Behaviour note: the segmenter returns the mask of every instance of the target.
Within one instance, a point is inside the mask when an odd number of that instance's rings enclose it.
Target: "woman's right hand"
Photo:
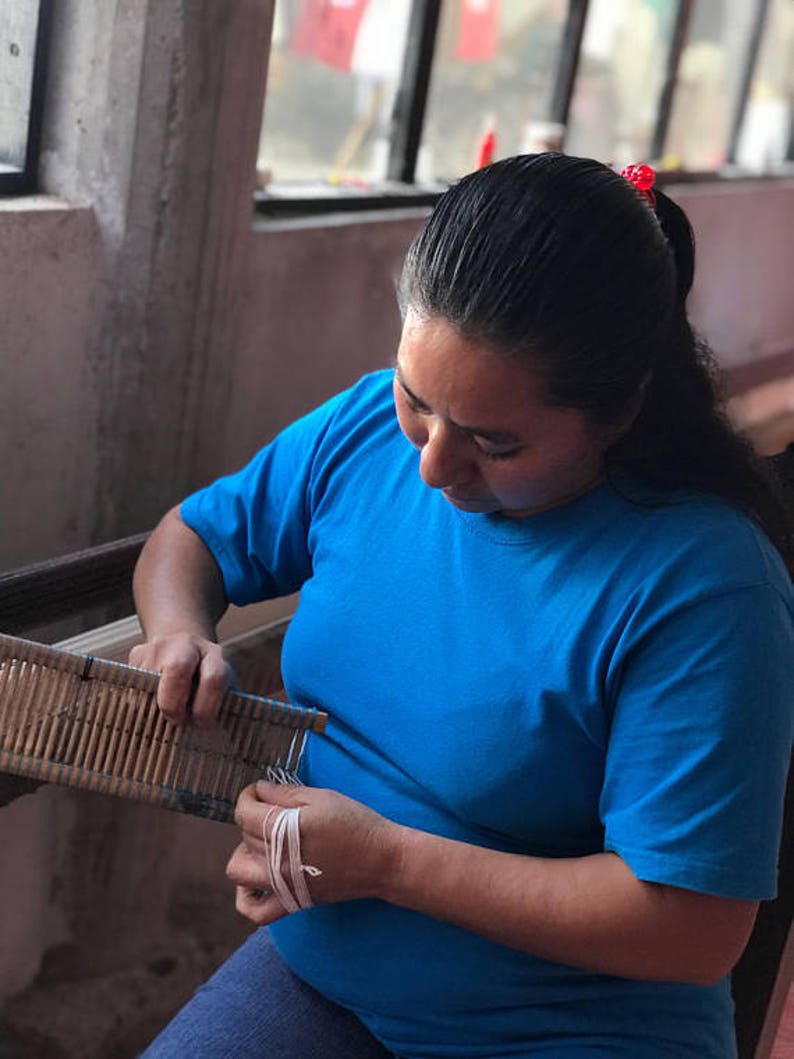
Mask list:
[[[178,725],[191,721],[202,727],[209,727],[216,721],[223,693],[236,682],[234,672],[225,659],[220,645],[203,637],[187,633],[174,633],[155,637],[131,649],[129,660],[131,665],[161,673],[156,702],[165,715]]]
[[[173,508],[162,519],[143,548],[134,573],[133,583],[136,605],[146,640],[131,650],[130,664],[161,673],[157,701],[164,714],[179,725],[191,721],[201,726],[210,726],[217,716],[222,695],[236,680],[216,640],[216,625],[227,606],[222,576],[213,556],[201,538],[182,521],[178,508]]]

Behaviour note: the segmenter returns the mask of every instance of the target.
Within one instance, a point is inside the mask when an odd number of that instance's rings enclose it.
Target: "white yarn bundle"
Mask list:
[[[267,858],[271,887],[288,913],[313,906],[305,876],[318,877],[323,872],[314,866],[301,864],[300,837],[300,808],[286,808],[279,810],[277,806],[272,806],[268,812],[263,823],[263,835]],[[285,841],[287,850],[288,878],[281,872]],[[267,832],[268,819],[274,811],[278,812],[269,838]]]

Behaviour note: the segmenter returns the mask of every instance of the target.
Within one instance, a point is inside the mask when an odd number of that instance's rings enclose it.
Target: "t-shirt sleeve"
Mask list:
[[[775,896],[783,800],[792,742],[792,650],[794,643],[791,609],[774,586],[765,583],[713,594],[652,620],[639,616],[616,651],[610,680],[613,711],[600,809],[605,831],[605,848],[620,855],[639,878],[721,896],[753,900]]]
[[[309,543],[310,508],[309,495],[314,460],[344,395],[338,395],[285,429],[240,471],[222,478],[185,499],[179,508],[183,521],[200,536],[212,553],[222,573],[227,600],[237,605],[290,594],[298,589],[311,574],[312,564]]]

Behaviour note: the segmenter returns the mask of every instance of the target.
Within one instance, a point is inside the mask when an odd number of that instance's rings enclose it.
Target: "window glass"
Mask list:
[[[657,116],[678,4],[675,0],[590,0],[566,139],[566,150],[572,154],[593,157],[619,166],[648,159]]]
[[[737,148],[736,163],[759,172],[771,171],[785,161],[794,161],[794,2],[790,0],[771,0],[760,51],[756,66]]]
[[[493,135],[493,157],[508,156],[537,146],[556,130],[547,126],[568,3],[564,0],[445,0],[442,7],[422,143],[418,163],[417,180],[452,180],[477,167],[486,136]]]
[[[688,25],[686,41],[679,64],[674,101],[667,133],[663,163],[666,167],[697,171],[717,170],[726,163],[733,116],[741,86],[746,54],[751,37],[756,4],[743,0],[695,0]]]
[[[25,168],[38,17],[40,4],[31,0],[0,0],[0,173],[17,172]]]
[[[259,187],[298,181],[307,184],[368,186],[385,178],[388,156],[391,113],[403,63],[411,0],[277,0],[257,173]]]

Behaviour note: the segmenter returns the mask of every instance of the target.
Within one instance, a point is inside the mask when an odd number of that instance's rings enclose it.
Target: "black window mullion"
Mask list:
[[[0,173],[0,194],[25,194],[35,190],[37,181],[38,160],[43,118],[43,110],[46,79],[47,57],[50,35],[51,11],[51,0],[40,0],[37,23],[26,146],[24,167],[20,172]]]
[[[589,0],[569,0],[568,10],[563,35],[549,115],[550,120],[565,126],[567,124],[586,21]]]
[[[748,48],[745,54],[745,59],[741,82],[732,119],[731,129],[727,153],[728,161],[735,163],[739,139],[746,111],[750,91],[769,9],[769,0],[757,0],[751,37]]]
[[[668,53],[664,84],[660,97],[656,123],[650,147],[650,158],[657,160],[663,156],[666,137],[670,119],[679,66],[686,40],[688,26],[693,6],[693,0],[679,0],[672,39]]]
[[[402,183],[413,183],[429,89],[433,58],[442,0],[414,0],[410,17],[402,73],[394,107],[387,179]]]

